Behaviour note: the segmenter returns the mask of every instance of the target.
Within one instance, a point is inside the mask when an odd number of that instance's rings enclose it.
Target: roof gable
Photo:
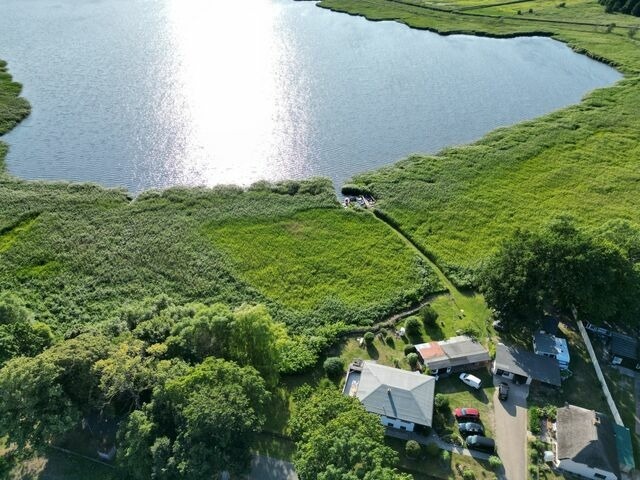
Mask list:
[[[433,377],[381,365],[371,362],[364,362],[356,395],[368,411],[382,415],[426,426],[431,426],[432,422],[435,381]]]
[[[619,463],[616,445],[616,441],[613,423],[609,418],[601,413],[570,405],[557,410],[557,452],[559,460],[568,459],[581,464],[613,473],[620,479]]]

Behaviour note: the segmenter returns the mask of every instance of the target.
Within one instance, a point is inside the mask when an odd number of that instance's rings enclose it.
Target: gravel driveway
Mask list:
[[[498,389],[496,388],[494,401],[495,409],[495,432],[497,449],[504,466],[506,478],[510,480],[526,480],[527,476],[526,444],[527,434],[527,407],[526,400],[528,393],[528,386],[514,384],[507,381],[510,386],[509,399],[503,402],[498,399]],[[494,376],[494,385],[506,380]]]

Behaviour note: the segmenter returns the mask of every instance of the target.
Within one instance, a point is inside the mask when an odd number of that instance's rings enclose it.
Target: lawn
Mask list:
[[[323,302],[332,299],[350,306],[373,307],[385,302],[400,306],[416,302],[428,293],[442,289],[433,271],[392,231],[368,213],[335,209],[320,209],[300,212],[288,217],[261,220],[249,219],[212,224],[206,229],[215,246],[230,255],[243,280],[254,286],[264,295],[294,309],[307,310],[316,308]]]
[[[473,389],[462,383],[456,375],[446,378],[439,379],[436,384],[436,394],[441,394],[447,397],[451,410],[451,414],[444,417],[445,423],[436,427],[441,435],[450,435],[457,432],[457,424],[453,415],[453,410],[458,407],[464,407],[477,408],[480,413],[481,422],[485,428],[486,436],[493,437],[495,428],[495,422],[493,401],[495,389],[493,385],[493,380],[492,376],[488,370],[477,370],[469,372],[476,376],[482,380],[482,388],[478,390]]]
[[[399,453],[400,461],[400,469],[405,472],[412,474],[415,480],[454,479],[458,480],[463,478],[462,473],[465,469],[471,470],[474,474],[476,479],[492,479],[496,478],[495,474],[491,471],[487,462],[477,460],[472,457],[455,454],[451,454],[447,460],[442,458],[442,451],[438,451],[438,455],[431,455],[423,445],[422,450],[422,454],[421,458],[415,459],[408,458],[405,453],[405,441],[396,438],[386,437],[384,442]]]

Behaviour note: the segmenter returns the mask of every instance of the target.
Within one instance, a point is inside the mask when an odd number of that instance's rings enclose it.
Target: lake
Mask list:
[[[391,22],[373,22],[319,8],[312,3],[283,0],[212,1],[206,0],[3,0],[0,18],[0,53],[34,108],[31,117],[2,139],[11,145],[7,163],[8,172],[26,179],[59,179],[96,182],[106,186],[120,186],[137,193],[145,189],[182,185],[249,184],[259,180],[329,176],[338,187],[353,174],[388,164],[415,152],[435,153],[443,147],[470,142],[497,127],[510,125],[578,102],[587,91],[616,82],[622,76],[612,68],[575,53],[562,43],[546,38],[491,39],[460,35],[442,36]]]

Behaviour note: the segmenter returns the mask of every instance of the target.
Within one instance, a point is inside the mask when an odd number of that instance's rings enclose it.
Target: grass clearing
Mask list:
[[[316,308],[329,298],[350,306],[370,306],[389,299],[400,304],[409,304],[440,288],[435,273],[391,231],[369,214],[338,209],[322,209],[301,212],[289,217],[264,220],[246,219],[211,225],[206,230],[216,246],[230,255],[242,278],[255,287],[264,295],[294,309],[307,310]]]

